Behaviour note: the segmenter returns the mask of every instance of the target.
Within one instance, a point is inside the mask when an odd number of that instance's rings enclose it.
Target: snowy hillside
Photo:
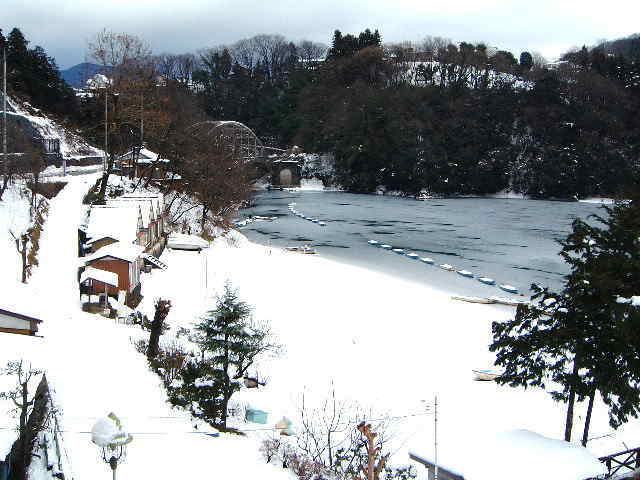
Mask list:
[[[160,479],[222,477],[281,479],[289,478],[284,470],[264,464],[256,441],[232,435],[208,436],[212,428],[192,422],[188,414],[171,408],[158,377],[149,370],[145,358],[135,351],[131,340],[149,334],[136,327],[118,324],[102,317],[81,312],[77,279],[77,230],[86,207],[80,202],[96,175],[67,177],[69,183],[51,202],[51,208],[41,243],[40,263],[28,285],[19,284],[14,273],[2,268],[0,308],[19,310],[42,319],[38,337],[0,333],[0,368],[10,360],[26,359],[36,368],[44,368],[53,391],[54,402],[60,407],[65,450],[69,454],[71,471],[64,473],[67,479],[89,479],[108,478],[110,470],[100,457],[100,451],[91,441],[90,431],[97,418],[115,411],[134,438],[125,461],[119,469],[122,478],[153,478]],[[6,232],[9,222],[23,222],[24,203],[14,193],[0,203],[0,231]],[[6,454],[15,435],[14,429],[16,419],[7,413],[12,406],[9,401],[0,401],[0,456]],[[17,254],[10,243],[1,242],[0,258],[13,259]],[[0,392],[11,384],[8,377],[0,375]]]
[[[9,107],[8,114],[12,116],[24,126],[27,125],[33,129],[40,137],[47,138],[60,138],[60,152],[64,157],[72,159],[77,158],[99,156],[103,156],[103,151],[90,145],[79,135],[70,131],[46,115],[40,110],[27,103],[22,103],[15,100],[8,96],[7,98]]]

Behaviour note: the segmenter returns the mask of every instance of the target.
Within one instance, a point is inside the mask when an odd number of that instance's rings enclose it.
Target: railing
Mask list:
[[[604,463],[607,468],[607,472],[605,478],[609,478],[615,475],[622,470],[624,471],[620,473],[627,473],[632,472],[639,468],[640,468],[640,448],[634,448],[636,449],[631,449],[605,456],[599,458],[600,462]]]

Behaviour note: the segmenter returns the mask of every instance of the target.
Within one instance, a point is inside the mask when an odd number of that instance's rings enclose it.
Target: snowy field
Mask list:
[[[88,433],[96,419],[114,411],[134,436],[120,478],[292,478],[286,470],[264,463],[259,452],[259,442],[273,434],[271,428],[283,415],[294,420],[294,432],[302,393],[313,404],[327,397],[332,382],[340,399],[355,401],[379,415],[393,418],[392,462],[397,465],[409,464],[408,451],[433,459],[433,417],[424,410],[437,393],[439,401],[438,438],[440,463],[464,474],[470,480],[518,478],[579,479],[603,472],[601,464],[585,450],[520,431],[526,429],[556,440],[562,437],[565,409],[540,390],[525,391],[472,380],[472,369],[492,368],[493,358],[487,347],[491,340],[491,321],[502,321],[513,315],[513,308],[455,302],[447,292],[345,264],[253,244],[237,233],[218,239],[202,253],[166,250],[161,258],[170,268],[142,275],[144,299],[139,308],[151,318],[155,299],[170,299],[173,305],[168,320],[172,329],[163,339],[168,342],[179,326],[188,327],[214,303],[225,282],[230,281],[244,300],[255,306],[255,318],[269,321],[286,351],[278,358],[264,360],[258,367],[259,374],[270,379],[266,388],[241,391],[232,401],[270,412],[267,426],[235,422],[250,435],[246,438],[222,434],[217,439],[202,434],[212,428],[194,424],[186,413],[170,408],[159,378],[148,369],[144,357],[135,351],[131,341],[148,333],[80,311],[77,278],[76,234],[85,209],[80,202],[97,175],[67,177],[70,183],[53,200],[41,243],[40,262],[28,287],[19,286],[17,255],[8,241],[0,244],[4,267],[0,283],[3,304],[43,318],[39,338],[0,334],[0,365],[21,357],[46,370],[57,402],[63,412],[64,438],[72,469],[71,478],[93,480],[110,475]],[[593,414],[591,437],[607,436],[589,443],[589,449],[596,456],[636,446],[639,430],[635,421],[612,436],[603,407],[598,405]],[[0,202],[0,228],[25,219],[14,209],[26,207],[16,201]],[[0,455],[7,453],[7,429],[15,423],[4,412],[10,407],[0,402],[4,420],[0,422]],[[580,438],[584,405],[579,405],[573,438]],[[418,470],[420,478],[426,478],[423,468]]]
[[[472,369],[492,368],[494,358],[487,347],[491,340],[491,322],[504,320],[513,314],[513,308],[452,302],[448,293],[348,265],[253,244],[235,233],[232,241],[217,238],[210,250],[201,252],[166,251],[162,258],[170,269],[143,277],[144,308],[150,315],[155,298],[171,298],[173,307],[168,319],[171,325],[189,327],[197,316],[213,305],[215,295],[228,280],[238,289],[242,298],[255,306],[256,319],[269,319],[286,351],[285,355],[262,364],[258,372],[271,378],[266,388],[255,391],[242,391],[236,399],[247,406],[268,411],[271,426],[283,416],[296,419],[302,394],[316,404],[326,397],[332,382],[339,398],[354,401],[385,416],[394,417],[393,461],[398,465],[407,464],[409,450],[433,459],[433,416],[424,414],[425,402],[439,396],[439,462],[465,474],[467,479],[508,478],[526,462],[544,456],[546,464],[529,465],[518,478],[583,478],[603,472],[599,462],[585,450],[556,441],[547,441],[517,430],[526,429],[554,439],[562,439],[565,409],[540,390],[525,391],[472,380]],[[622,434],[589,443],[594,455],[610,453],[635,445],[637,425],[632,425]],[[594,414],[591,437],[609,434],[605,410],[598,408]],[[574,436],[576,443],[580,439],[584,405],[579,405]],[[270,435],[258,426],[244,425],[256,438]],[[501,469],[486,459],[500,457]]]

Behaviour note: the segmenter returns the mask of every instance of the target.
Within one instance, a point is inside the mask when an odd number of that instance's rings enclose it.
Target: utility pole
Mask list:
[[[434,472],[435,474],[433,479],[438,480],[439,467],[438,466],[438,436],[437,432],[438,412],[438,399],[437,394],[435,394],[434,405],[434,459],[435,467]]]
[[[107,124],[108,118],[108,89],[105,83],[105,107],[104,116],[105,114],[104,123],[105,123],[104,128],[104,156],[103,171],[106,172],[108,167],[108,122]]]
[[[3,160],[5,177],[8,173],[7,148],[7,119],[6,115],[7,109],[7,70],[6,49],[6,45],[5,41],[2,42],[3,58]]]

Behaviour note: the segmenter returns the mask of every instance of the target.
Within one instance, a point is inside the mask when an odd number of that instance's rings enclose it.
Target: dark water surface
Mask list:
[[[459,269],[467,269],[477,276],[488,276],[500,283],[510,284],[527,294],[531,283],[558,287],[567,269],[559,254],[560,247],[557,242],[569,232],[573,220],[578,217],[584,218],[596,212],[604,213],[597,205],[584,203],[482,198],[420,200],[330,192],[265,192],[258,195],[256,207],[242,211],[243,215],[279,216],[274,222],[258,221],[240,229],[252,240],[258,243],[280,247],[307,244],[313,245],[323,257],[380,271],[414,281],[422,282],[461,294],[488,295],[503,293],[498,289],[421,262],[368,245],[367,240],[374,239],[433,259],[438,263],[448,263]],[[324,221],[328,224],[323,227],[290,214],[287,205],[293,201],[297,210],[307,216]]]

